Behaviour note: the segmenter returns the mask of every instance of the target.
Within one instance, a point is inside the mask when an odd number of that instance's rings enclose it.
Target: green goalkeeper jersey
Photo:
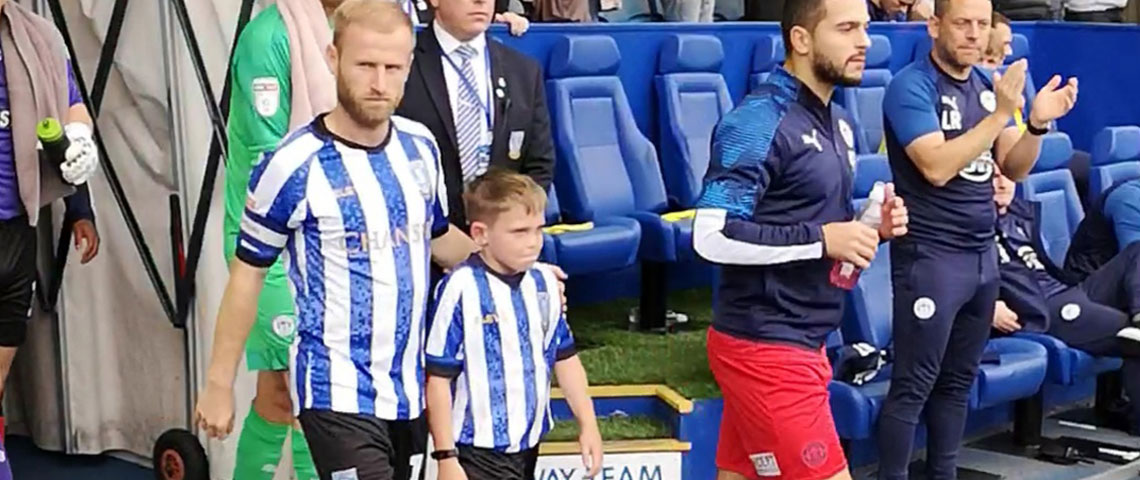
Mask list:
[[[225,250],[228,258],[232,256],[243,213],[251,171],[260,160],[263,152],[273,149],[288,131],[291,104],[290,49],[287,31],[277,6],[273,5],[262,11],[247,24],[236,43],[232,60],[232,74],[230,112],[228,123],[228,138],[229,146],[226,179],[224,232],[226,240]]]

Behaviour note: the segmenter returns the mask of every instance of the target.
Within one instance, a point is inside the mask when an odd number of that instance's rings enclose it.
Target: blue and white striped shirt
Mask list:
[[[252,265],[267,267],[283,253],[297,312],[298,334],[290,353],[290,380],[295,410],[309,409],[371,415],[387,420],[413,419],[422,414],[424,378],[421,347],[427,309],[431,239],[447,231],[445,191],[436,142],[425,126],[393,115],[389,135],[381,146],[367,147],[354,144],[329,133],[322,116],[290,135],[253,170],[236,252],[238,258]]]
[[[537,265],[526,272],[510,276],[501,275],[488,268],[477,255],[446,277],[440,285],[433,311],[425,349],[427,369],[432,375],[454,378],[452,420],[457,444],[514,453],[535,447],[553,423],[549,411],[551,373],[556,362],[576,355],[574,341],[563,313],[555,276],[548,268]]]

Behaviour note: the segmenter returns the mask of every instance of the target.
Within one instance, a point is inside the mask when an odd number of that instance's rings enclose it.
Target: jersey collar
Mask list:
[[[342,137],[330,131],[325,122],[327,113],[322,113],[313,121],[313,130],[316,135],[323,140],[331,140],[341,143],[350,148],[360,150],[371,152],[376,152],[384,150],[392,138],[394,129],[394,122],[389,118],[388,133],[380,144],[373,146],[362,145]]]

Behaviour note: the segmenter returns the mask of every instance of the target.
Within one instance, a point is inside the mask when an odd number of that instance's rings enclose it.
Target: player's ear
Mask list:
[[[791,28],[789,32],[789,36],[791,43],[791,51],[802,56],[806,56],[809,55],[812,49],[812,41],[811,34],[807,29],[802,26],[796,25]]]
[[[471,237],[475,244],[481,248],[487,246],[487,241],[488,225],[481,221],[472,221],[470,224],[470,231]]]
[[[325,59],[329,69],[333,73],[335,77],[338,72],[337,66],[339,53],[334,45],[330,43],[325,52]]]
[[[938,33],[940,25],[940,19],[936,16],[931,16],[927,21],[928,34],[931,38],[936,40],[939,36]]]

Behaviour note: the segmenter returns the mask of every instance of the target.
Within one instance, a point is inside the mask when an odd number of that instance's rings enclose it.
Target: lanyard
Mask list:
[[[487,128],[492,130],[493,126],[491,117],[492,113],[490,107],[481,99],[477,88],[463,73],[459,66],[452,60],[448,54],[443,54],[443,59],[444,57],[456,73],[461,85],[471,93],[475,98],[480,109],[484,112],[487,123]],[[489,46],[485,45],[484,57],[486,69],[487,91],[487,103],[491,102],[493,98],[491,94],[492,83],[491,78],[491,60],[489,54]]]

